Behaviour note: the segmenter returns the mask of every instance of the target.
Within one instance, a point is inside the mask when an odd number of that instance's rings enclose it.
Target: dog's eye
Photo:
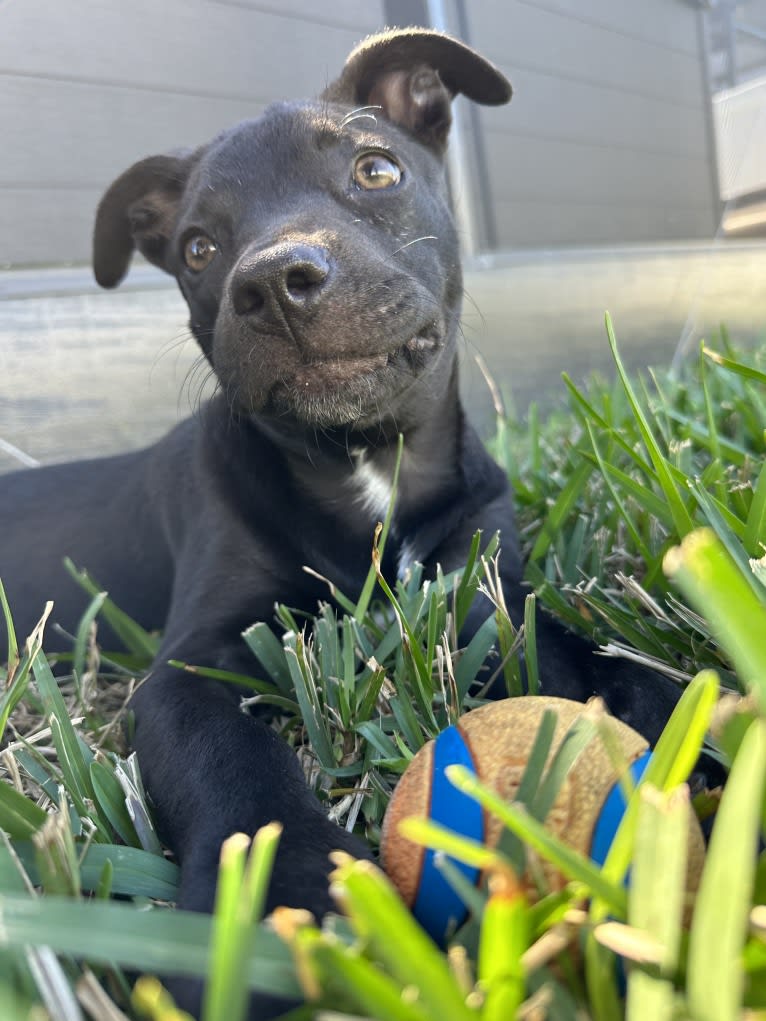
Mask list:
[[[382,153],[370,152],[357,157],[353,167],[353,178],[356,185],[361,188],[368,190],[389,188],[398,184],[401,179],[402,171],[398,164],[389,156]]]
[[[183,255],[186,265],[195,272],[200,272],[208,266],[217,253],[217,247],[214,241],[205,235],[195,235],[186,242]]]

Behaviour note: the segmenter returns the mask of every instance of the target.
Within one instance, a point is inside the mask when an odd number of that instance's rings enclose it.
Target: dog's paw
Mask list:
[[[334,851],[341,851],[356,858],[372,858],[370,849],[363,841],[329,821],[324,815],[316,813],[315,817],[303,820],[301,824],[285,826],[277,856],[269,893],[267,908],[269,912],[278,906],[306,908],[319,920],[327,913],[336,909],[330,893],[329,875],[332,869],[330,854]]]
[[[339,850],[358,858],[372,858],[370,850],[364,842],[328,820],[321,811],[311,811],[285,822],[270,883],[266,909],[267,914],[279,905],[308,909],[318,920],[335,908],[329,889],[329,875],[333,867],[329,857],[332,851]],[[196,847],[183,861],[177,906],[182,909],[210,913],[214,907],[219,852],[208,847]],[[163,977],[163,981],[178,1006],[196,1018],[200,1018],[204,995],[204,981],[186,976],[173,975]],[[270,1021],[296,1006],[295,1002],[261,994],[254,994],[250,997],[247,1016],[248,1021]]]
[[[707,753],[703,752],[697,761],[694,768],[687,781],[692,798],[723,787],[727,780],[728,774],[724,765]]]
[[[321,810],[311,809],[284,820],[267,899],[266,912],[270,913],[277,905],[307,909],[319,920],[334,907],[329,891],[329,875],[332,869],[330,854],[337,849],[357,858],[372,858],[370,849],[363,841],[330,821]],[[205,913],[213,911],[220,853],[220,842],[208,840],[187,850],[181,863],[181,880],[177,902],[178,908]]]

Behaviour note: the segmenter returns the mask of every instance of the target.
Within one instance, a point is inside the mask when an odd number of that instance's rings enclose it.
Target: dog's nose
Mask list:
[[[243,256],[235,271],[231,283],[231,295],[234,308],[238,315],[262,318],[267,321],[278,317],[280,309],[284,315],[307,310],[320,299],[331,270],[330,255],[326,248],[304,244],[282,244]]]

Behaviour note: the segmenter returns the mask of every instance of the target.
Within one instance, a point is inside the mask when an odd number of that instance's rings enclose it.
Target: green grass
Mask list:
[[[445,954],[430,943],[374,867],[338,858],[333,882],[346,916],[320,929],[300,912],[280,911],[272,926],[252,928],[279,833],[262,832],[250,856],[239,837],[225,847],[216,923],[170,910],[178,871],[162,852],[136,767],[114,722],[131,690],[131,676],[151,660],[157,641],[119,613],[86,578],[93,601],[75,640],[71,679],[57,684],[42,653],[40,630],[26,646],[12,637],[0,703],[0,731],[7,744],[0,763],[0,1017],[25,1019],[33,1003],[57,1004],[55,1018],[108,1017],[111,1003],[136,1016],[175,1017],[159,985],[144,978],[132,1000],[126,972],[168,970],[211,976],[205,1021],[238,1021],[247,988],[306,995],[321,1008],[388,1021],[549,1017],[556,1021],[735,1020],[766,1007],[766,859],[755,850],[766,819],[766,466],[766,351],[737,355],[724,336],[703,350],[686,377],[627,378],[608,324],[618,379],[577,388],[565,379],[569,405],[541,422],[533,410],[526,423],[501,421],[492,448],[514,483],[534,598],[614,653],[633,655],[689,685],[601,870],[548,834],[540,818],[589,739],[602,740],[600,728],[573,737],[571,754],[544,768],[551,731],[542,731],[522,782],[524,806],[498,804],[493,792],[458,774],[454,780],[504,820],[508,834],[494,850],[468,844],[423,823],[412,825],[412,838],[482,864],[488,880],[483,889],[464,891],[474,912]],[[518,647],[535,664],[534,632],[499,609],[464,651],[455,638],[479,584],[493,591],[494,538],[477,536],[464,572],[424,583],[418,568],[373,603],[372,580],[358,602],[329,587],[327,604],[308,620],[280,606],[281,640],[264,624],[254,624],[244,637],[265,668],[261,676],[240,679],[301,757],[309,781],[334,818],[378,846],[383,812],[398,778],[422,744],[482,698],[477,672],[495,641],[504,653],[503,673],[510,694],[519,692]],[[683,784],[710,729],[714,752],[732,767],[704,868],[691,930],[686,930],[683,880],[690,801]],[[517,875],[523,845],[555,863],[569,883],[529,905]],[[98,656],[91,624],[101,613],[124,639],[128,653]],[[747,696],[716,703],[719,687]],[[626,958],[624,983],[614,953]]]

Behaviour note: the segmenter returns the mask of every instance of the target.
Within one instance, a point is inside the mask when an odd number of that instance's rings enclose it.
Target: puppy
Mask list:
[[[392,579],[417,559],[429,574],[462,566],[474,531],[502,534],[502,582],[511,614],[520,622],[525,595],[508,484],[467,421],[459,399],[456,348],[462,290],[459,244],[449,204],[444,163],[454,96],[500,105],[512,96],[509,82],[490,62],[456,39],[419,28],[373,35],[352,52],[338,79],[316,100],[279,103],[192,151],[153,156],[136,163],[111,185],[98,207],[94,240],[94,274],[103,287],[117,286],[135,250],[176,278],[189,307],[191,328],[219,381],[218,393],[204,409],[147,450],[4,476],[0,488],[0,569],[20,633],[28,633],[47,598],[55,599],[53,619],[72,631],[86,599],[61,566],[65,555],[94,575],[120,607],[147,629],[163,629],[164,639],[148,678],[133,698],[135,748],[162,833],[181,865],[180,907],[206,911],[212,907],[220,845],[227,836],[279,819],[284,829],[267,905],[301,905],[321,916],[328,908],[328,852],[336,847],[364,856],[363,845],[328,821],[305,784],[294,753],[266,725],[240,711],[238,693],[232,687],[176,670],[168,660],[252,673],[255,664],[240,635],[254,621],[272,622],[275,601],[313,612],[327,589],[302,568],[307,564],[351,595],[359,592],[369,568],[372,532],[389,505],[398,434],[405,436],[398,495],[382,569]],[[675,685],[623,663],[592,656],[590,647],[544,617],[537,624],[543,690],[583,701],[598,692],[613,711],[653,741],[677,700]],[[492,609],[478,598],[461,637],[467,642]],[[102,624],[103,644],[116,640]],[[46,647],[61,645],[51,632]]]

